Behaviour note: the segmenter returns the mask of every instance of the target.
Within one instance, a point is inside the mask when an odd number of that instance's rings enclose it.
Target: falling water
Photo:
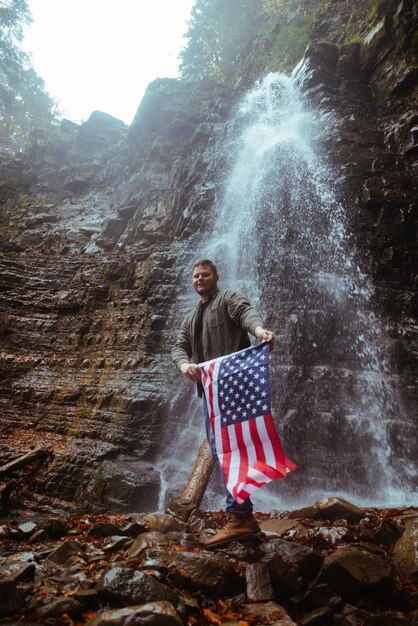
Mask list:
[[[396,389],[397,377],[392,371],[388,356],[388,342],[381,322],[371,308],[373,290],[370,280],[360,266],[349,230],[347,210],[335,197],[336,175],[328,164],[322,147],[327,128],[326,117],[308,107],[291,78],[272,73],[244,97],[237,112],[234,135],[225,144],[231,164],[220,202],[213,208],[214,224],[197,256],[212,258],[218,265],[222,286],[234,287],[247,294],[277,334],[277,346],[272,354],[272,387],[273,409],[287,454],[299,464],[300,469],[286,479],[261,490],[256,498],[257,508],[279,508],[329,495],[342,494],[360,503],[387,504],[412,503],[413,453],[408,420]],[[188,411],[190,421],[177,447],[177,454],[169,463],[184,467],[186,457],[192,462],[202,431],[198,407],[193,401],[193,411]]]

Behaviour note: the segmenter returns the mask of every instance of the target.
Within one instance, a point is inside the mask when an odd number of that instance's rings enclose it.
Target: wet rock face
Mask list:
[[[80,508],[152,511],[158,506],[159,479],[152,464],[166,432],[172,433],[183,407],[167,416],[167,385],[174,390],[175,372],[168,372],[173,332],[174,303],[188,265],[206,232],[226,165],[216,147],[230,132],[229,122],[238,93],[209,81],[194,85],[163,78],[151,83],[130,128],[108,115],[96,111],[82,126],[64,121],[55,138],[35,144],[24,156],[0,165],[0,285],[2,292],[0,307],[0,372],[3,381],[0,391],[0,453],[6,462],[32,444],[49,442],[54,456],[34,470],[34,491],[76,502]],[[417,402],[417,385],[412,373],[417,365],[416,289],[417,155],[416,80],[416,3],[405,0],[380,4],[379,23],[362,44],[341,46],[337,35],[350,3],[333,3],[333,19],[322,25],[295,75],[307,97],[329,115],[328,158],[341,173],[340,199],[352,207],[353,236],[376,281],[376,306],[387,314],[394,361],[402,373],[402,391],[407,413]],[[289,396],[305,393],[308,398],[334,377],[333,369],[316,369],[307,380],[305,367],[291,369],[287,382]],[[277,404],[292,422],[292,406],[278,398]],[[303,422],[298,430],[299,451],[309,433]],[[319,473],[328,449],[318,450],[315,472]],[[322,428],[328,429],[329,414],[317,416]],[[347,371],[347,387],[355,385]],[[174,307],[184,306],[180,297]]]
[[[309,45],[301,62],[294,75],[309,101],[320,107],[327,121],[328,135],[324,145],[324,157],[340,175],[338,179],[338,197],[349,212],[347,225],[358,253],[359,264],[372,279],[374,290],[372,305],[383,321],[388,341],[385,349],[392,364],[392,372],[400,377],[399,389],[403,404],[402,417],[388,432],[394,454],[401,455],[403,449],[412,462],[413,453],[407,442],[416,439],[415,409],[418,391],[415,374],[417,366],[416,283],[417,249],[416,244],[418,197],[416,158],[406,147],[405,137],[413,138],[416,87],[402,79],[416,63],[405,34],[416,24],[416,10],[405,11],[405,3],[381,3],[382,26],[361,44],[337,45],[335,30],[323,31],[323,38],[330,36],[331,41],[317,41]],[[309,336],[318,345],[327,332],[313,312],[307,312],[299,350],[304,356],[288,374],[279,374],[288,377],[281,396],[277,393],[276,401],[281,413],[288,416],[285,439],[293,442],[288,452],[291,457],[310,443],[310,425],[306,423],[304,415],[313,398],[329,397],[329,390],[355,390],[362,386],[349,364],[344,373],[333,366],[344,361],[344,355],[329,359],[327,354],[322,355],[322,361],[314,362],[319,353],[305,348],[303,341]],[[339,443],[351,438],[344,430],[337,412],[319,409],[315,417],[316,429],[322,429],[321,441],[327,442],[318,449],[315,458],[297,458],[313,467],[316,475],[323,475],[321,464],[332,448],[335,461],[342,467],[348,458]],[[386,73],[399,78],[403,86],[400,93]],[[290,341],[298,355],[297,339],[291,336]],[[273,318],[278,327],[281,317],[279,311]],[[357,450],[350,450],[350,464],[354,459]],[[336,11],[343,3],[332,3]],[[351,464],[349,472],[353,478],[355,470]],[[283,340],[290,344],[285,334]],[[361,483],[361,476],[354,479]]]
[[[3,459],[10,460],[33,444],[48,442],[53,447],[53,457],[35,472],[35,490],[67,500],[76,500],[81,507],[145,511],[158,508],[159,479],[149,462],[158,444],[163,423],[164,388],[171,337],[167,338],[165,327],[179,272],[176,262],[177,251],[172,242],[196,230],[208,217],[205,213],[212,193],[210,182],[217,178],[219,166],[214,146],[217,135],[222,134],[234,94],[214,84],[191,86],[172,79],[151,84],[129,131],[120,121],[96,111],[82,126],[64,122],[55,140],[33,146],[18,162],[0,170],[0,197],[2,204],[0,282],[3,296],[0,313],[0,371],[4,382],[0,394]]]

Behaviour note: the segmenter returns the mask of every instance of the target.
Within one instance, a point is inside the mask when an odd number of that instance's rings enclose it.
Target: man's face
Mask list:
[[[206,298],[213,290],[216,286],[219,278],[218,274],[214,273],[210,267],[206,265],[199,265],[194,268],[193,273],[193,286],[195,290],[202,298]]]

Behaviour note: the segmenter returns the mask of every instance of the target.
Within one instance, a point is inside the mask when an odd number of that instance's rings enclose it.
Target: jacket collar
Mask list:
[[[218,287],[215,287],[210,294],[207,302],[211,301],[219,292],[220,291]],[[196,306],[196,310],[199,307],[202,302],[200,299]]]

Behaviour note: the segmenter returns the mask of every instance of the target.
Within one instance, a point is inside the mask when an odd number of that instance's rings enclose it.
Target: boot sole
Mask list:
[[[209,545],[204,544],[203,547],[206,549],[210,549],[224,546],[234,541],[247,545],[251,543],[257,543],[257,544],[261,542],[261,531],[256,533],[250,533],[234,537],[223,539]]]

